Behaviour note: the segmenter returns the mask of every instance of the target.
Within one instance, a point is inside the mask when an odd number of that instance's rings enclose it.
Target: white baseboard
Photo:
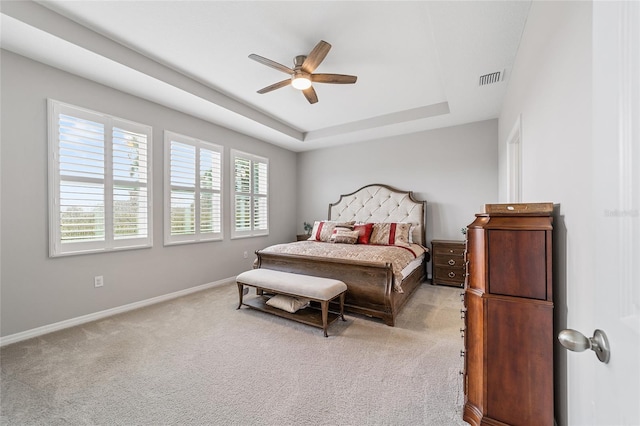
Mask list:
[[[235,282],[235,277],[225,279],[208,283],[171,293],[136,302],[105,310],[62,321],[6,336],[0,338],[0,347],[39,336],[56,331],[94,321],[118,314],[148,306],[211,288],[220,286]]]

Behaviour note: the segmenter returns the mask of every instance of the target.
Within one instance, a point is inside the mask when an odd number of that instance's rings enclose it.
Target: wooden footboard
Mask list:
[[[411,294],[424,279],[424,265],[416,270],[403,281],[402,286],[404,293],[399,293],[393,290],[394,278],[391,265],[381,263],[349,261],[285,254],[268,253],[256,251],[257,258],[256,267],[328,278],[337,279],[344,282],[348,286],[344,307],[346,311],[362,314],[382,319],[388,325],[393,326],[397,315]]]

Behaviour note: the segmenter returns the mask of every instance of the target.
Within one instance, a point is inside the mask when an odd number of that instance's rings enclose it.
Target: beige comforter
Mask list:
[[[262,252],[310,256],[337,259],[344,259],[371,262],[391,263],[394,276],[394,290],[402,293],[401,282],[403,277],[402,272],[405,267],[411,262],[425,253],[425,249],[421,246],[416,244],[412,244],[408,247],[378,245],[356,244],[340,244],[324,242],[310,241],[302,241],[292,243],[282,244],[271,246],[261,250]]]

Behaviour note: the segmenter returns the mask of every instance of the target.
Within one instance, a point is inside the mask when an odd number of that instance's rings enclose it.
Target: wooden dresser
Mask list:
[[[464,382],[465,401],[463,419],[471,425],[515,425],[550,426],[554,425],[553,359],[552,242],[552,203],[530,204],[486,205],[486,213],[476,215],[475,221],[469,225],[467,233],[467,258],[468,275],[464,295],[465,306],[464,355],[465,359]]]
[[[432,240],[433,270],[433,284],[439,284],[459,287],[463,287],[465,279],[465,264],[464,259],[465,245],[465,241],[443,240]]]

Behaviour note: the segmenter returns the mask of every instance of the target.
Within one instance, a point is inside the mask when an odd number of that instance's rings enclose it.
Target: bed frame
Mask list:
[[[391,265],[375,262],[340,260],[285,254],[268,253],[257,251],[257,267],[342,280],[349,287],[345,299],[344,310],[382,319],[387,325],[394,326],[396,318],[410,296],[426,277],[426,264],[429,260],[429,253],[426,254],[423,264],[402,280],[403,294],[394,290],[394,277]],[[361,188],[353,193],[342,195],[336,203],[329,204],[328,220],[340,221],[377,222],[409,222],[417,224],[412,233],[414,242],[426,246],[426,201],[415,200],[412,192],[402,191],[380,184],[373,184]]]

